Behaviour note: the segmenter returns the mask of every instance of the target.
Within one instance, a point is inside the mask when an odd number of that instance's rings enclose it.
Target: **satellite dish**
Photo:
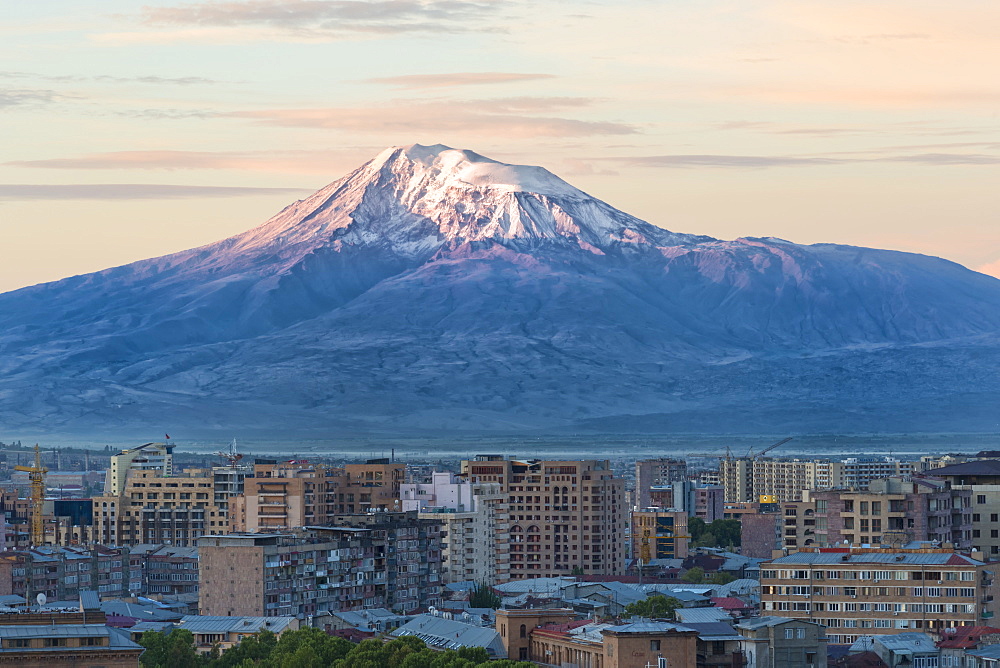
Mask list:
[[[43,593],[39,593],[36,597],[37,605],[41,606],[45,605],[47,601],[47,596]]]

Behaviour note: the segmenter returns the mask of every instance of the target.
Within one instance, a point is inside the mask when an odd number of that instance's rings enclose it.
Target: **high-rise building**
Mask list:
[[[473,581],[494,584],[509,581],[509,550],[507,526],[506,499],[498,483],[472,483],[463,481],[451,472],[434,472],[429,483],[420,484],[404,483],[401,488],[401,503],[404,511],[418,511],[418,517],[436,520],[442,524],[443,561],[445,582]]]
[[[147,443],[138,447],[124,450],[118,454],[111,456],[110,464],[105,485],[105,495],[117,496],[123,493],[126,484],[128,473],[132,471],[154,471],[163,476],[172,476],[172,457],[173,445],[162,443]]]
[[[687,464],[685,459],[660,458],[659,459],[639,460],[635,462],[635,484],[634,509],[641,510],[651,506],[650,495],[650,487],[661,486],[687,481]],[[676,505],[672,507],[684,507]]]
[[[981,551],[989,561],[1000,561],[1000,459],[984,458],[978,460],[949,465],[928,471],[927,475],[942,479],[948,482],[953,490],[966,490],[970,495],[968,512],[970,516],[971,543],[974,549]]]
[[[803,491],[809,489],[849,489],[864,490],[872,480],[895,476],[910,475],[913,471],[913,463],[900,461],[891,457],[856,457],[837,461],[816,459],[812,460],[776,458],[730,458],[721,460],[720,475],[725,491],[725,502],[737,502],[754,501],[761,495],[774,496],[778,502],[802,500]]]
[[[568,461],[506,460],[498,455],[481,455],[474,460],[462,462],[462,475],[471,483],[497,483],[507,498],[510,552],[510,579],[567,575],[576,569],[585,574],[611,575],[621,573],[624,566],[624,529],[626,520],[623,480],[615,477],[607,460]]]

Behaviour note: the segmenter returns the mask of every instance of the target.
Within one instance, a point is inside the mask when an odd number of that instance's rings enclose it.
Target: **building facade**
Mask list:
[[[577,569],[585,574],[602,575],[620,574],[624,568],[624,533],[626,518],[623,480],[615,477],[607,460],[567,461],[528,461],[506,460],[496,455],[482,455],[475,460],[462,462],[462,475],[471,483],[496,483],[507,497],[511,579],[565,575]]]
[[[934,633],[962,625],[988,623],[996,614],[998,593],[995,575],[984,562],[948,549],[803,548],[797,552],[761,564],[761,593],[763,614],[815,621],[826,627],[832,643],[853,643],[859,636],[918,631]]]
[[[435,520],[442,525],[443,564],[445,582],[473,581],[494,584],[506,582],[510,579],[509,554],[509,536],[506,509],[506,495],[502,493],[498,483],[471,483],[462,481],[451,472],[434,472],[429,483],[410,483],[401,485],[401,503],[404,511],[417,511],[420,518]]]
[[[803,490],[848,489],[865,490],[872,480],[893,476],[907,476],[912,474],[915,465],[911,462],[903,462],[891,457],[859,457],[840,460],[806,460],[794,458],[731,458],[720,460],[720,475],[725,491],[725,502],[741,502],[756,501],[761,495],[773,497],[779,502],[803,500]]]
[[[687,481],[687,463],[685,459],[659,458],[658,459],[640,460],[635,462],[635,485],[634,506],[636,510],[647,508],[652,505],[649,493],[650,487],[668,485],[675,483]]]
[[[416,513],[386,513],[333,517],[333,526],[311,527],[296,534],[232,534],[202,537],[199,541],[199,579],[200,612],[205,615],[280,616],[316,617],[331,612],[379,607],[403,611],[440,604],[442,587],[440,525],[434,521],[417,519]]]

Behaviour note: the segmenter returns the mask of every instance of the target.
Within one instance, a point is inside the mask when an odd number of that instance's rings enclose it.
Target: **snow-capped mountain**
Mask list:
[[[0,295],[0,422],[28,431],[96,431],[111,425],[139,429],[147,422],[205,428],[365,429],[399,427],[484,429],[589,424],[695,431],[802,428],[852,430],[965,429],[994,420],[986,408],[1000,395],[996,333],[1000,330],[1000,281],[938,258],[828,244],[803,246],[776,239],[721,240],[667,231],[612,208],[539,167],[507,165],[465,150],[418,145],[388,149],[358,169],[243,234],[200,248]],[[909,428],[905,413],[919,414]]]

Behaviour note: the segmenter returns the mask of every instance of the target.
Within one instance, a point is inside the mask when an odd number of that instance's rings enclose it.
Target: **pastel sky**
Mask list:
[[[670,230],[724,237],[774,236],[802,243],[835,242],[939,255],[1000,277],[1000,4],[993,0],[757,0],[753,2],[713,0],[238,0],[214,1],[48,0],[5,4],[0,33],[0,237],[5,253],[0,268],[0,292],[209,243],[255,226],[289,203],[343,175],[389,145],[445,143],[509,162],[540,164],[608,203]]]

